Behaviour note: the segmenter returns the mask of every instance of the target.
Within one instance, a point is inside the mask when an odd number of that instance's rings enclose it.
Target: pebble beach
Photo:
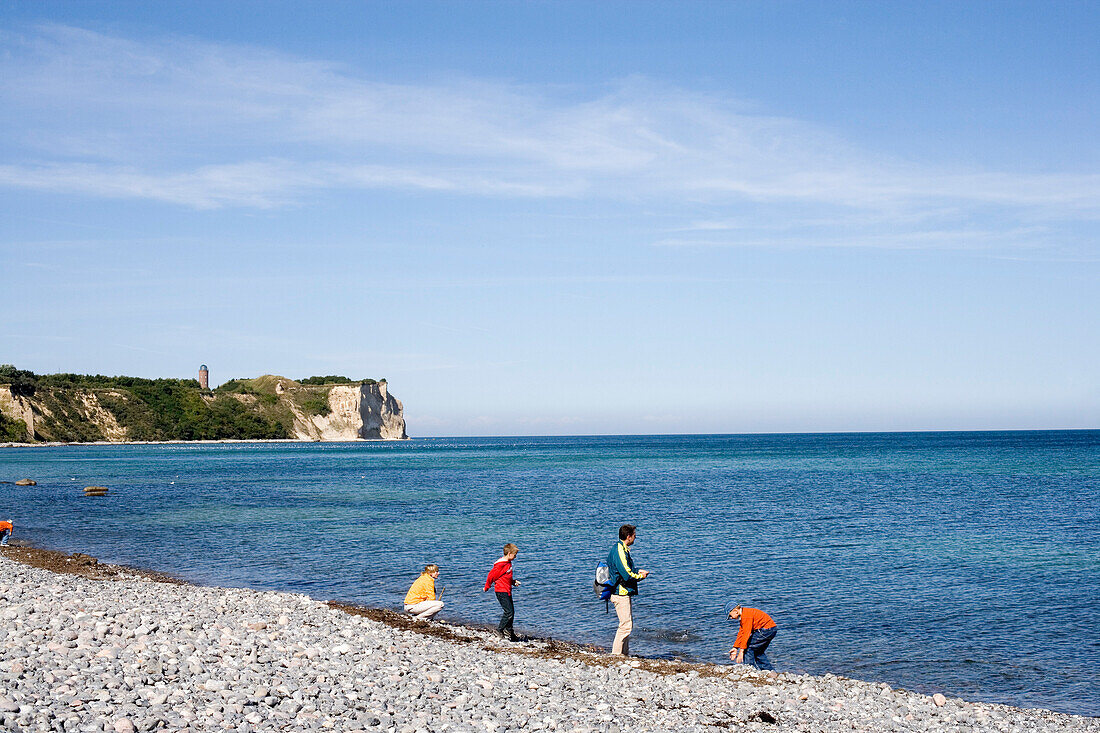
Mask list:
[[[135,570],[99,564],[92,558],[13,547],[0,554],[0,582],[5,594],[0,612],[0,729],[7,731],[286,731],[311,730],[412,732],[417,731],[703,731],[746,730],[793,731],[1100,731],[1100,719],[920,694],[841,677],[761,672],[741,666],[717,666],[638,658],[616,659],[601,651],[542,638],[512,645],[481,629],[414,621],[393,612],[347,607],[296,594],[195,586]]]

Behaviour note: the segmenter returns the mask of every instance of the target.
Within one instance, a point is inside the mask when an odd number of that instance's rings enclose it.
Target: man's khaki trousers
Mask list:
[[[629,637],[632,631],[632,596],[612,595],[610,599],[615,608],[619,623],[613,644],[612,653],[618,655],[629,655]]]

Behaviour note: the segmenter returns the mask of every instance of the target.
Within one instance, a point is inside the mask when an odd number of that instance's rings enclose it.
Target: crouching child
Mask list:
[[[444,605],[441,598],[444,589],[440,588],[437,594],[435,583],[440,573],[438,565],[430,564],[425,566],[420,575],[409,589],[404,601],[404,611],[421,620],[430,620],[443,609]]]
[[[730,651],[730,659],[737,663],[751,664],[759,669],[771,670],[773,667],[765,652],[777,631],[777,625],[770,616],[761,610],[730,603],[725,608],[727,620],[732,623],[739,623],[739,630],[733,647]]]

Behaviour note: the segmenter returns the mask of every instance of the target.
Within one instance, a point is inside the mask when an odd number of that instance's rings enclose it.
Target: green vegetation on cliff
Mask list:
[[[215,389],[214,394],[218,397],[225,395],[231,396],[234,400],[246,405],[257,414],[277,423],[289,426],[293,425],[296,411],[307,416],[318,414],[327,414],[328,409],[327,396],[330,388],[311,388],[303,392],[295,381],[270,375],[250,379],[232,379]],[[308,409],[309,398],[318,393],[323,404],[323,409],[318,405],[310,405],[315,409]]]
[[[193,385],[172,384],[173,380],[154,380],[167,383],[150,387],[142,386],[128,391],[104,392],[97,394],[100,404],[114,415],[119,424],[125,427],[129,440],[202,440],[287,438],[292,436],[286,426],[254,412],[241,402],[230,396],[205,398],[200,391],[197,382]]]
[[[354,380],[340,376],[315,376],[299,381],[292,380],[272,375],[266,375],[252,379],[231,379],[214,390],[215,394],[228,394],[241,395],[239,399],[252,400],[259,411],[278,421],[293,420],[293,413],[297,411],[307,416],[325,416],[331,412],[328,395],[334,386],[366,385],[377,384],[375,379]]]
[[[385,377],[379,380],[367,379],[353,380],[344,376],[332,375],[327,376],[312,376],[298,381],[298,385],[308,386],[346,384],[350,385],[352,384],[357,385],[361,384],[372,385],[381,382],[386,382]]]
[[[0,442],[25,442],[27,429],[26,424],[23,420],[7,417],[0,411]]]
[[[0,366],[0,384],[6,384],[10,386],[12,394],[18,396],[30,396],[34,394],[38,376],[32,372],[18,369],[12,365],[4,364]]]
[[[35,439],[42,440],[84,442],[109,439],[148,440],[260,439],[291,437],[289,426],[260,414],[230,395],[214,396],[202,393],[196,380],[156,379],[94,375],[60,374],[39,375],[4,364],[0,369],[0,383],[11,384],[13,394],[29,399],[34,413]],[[110,427],[117,423],[117,434],[110,434]]]

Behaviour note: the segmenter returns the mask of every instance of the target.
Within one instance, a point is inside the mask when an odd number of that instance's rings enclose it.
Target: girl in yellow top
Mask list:
[[[438,599],[444,589],[441,588],[438,597],[435,590],[435,581],[439,576],[439,567],[434,564],[428,564],[412,585],[404,600],[404,610],[419,619],[429,620],[443,609],[444,603]]]

